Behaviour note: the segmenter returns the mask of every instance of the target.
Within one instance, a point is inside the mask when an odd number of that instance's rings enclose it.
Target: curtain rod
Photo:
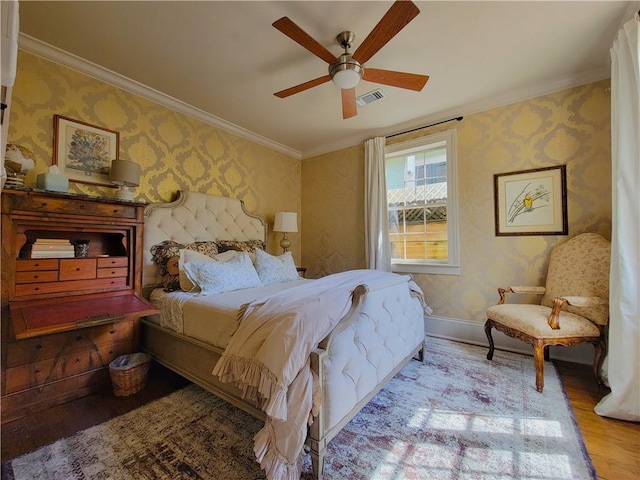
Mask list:
[[[389,135],[388,135],[384,138],[390,138],[419,130],[420,130],[441,124],[449,122],[456,120],[457,121],[461,121],[463,118],[463,116],[458,116],[460,117],[457,117],[442,121],[438,122],[428,125],[419,127],[409,130]]]

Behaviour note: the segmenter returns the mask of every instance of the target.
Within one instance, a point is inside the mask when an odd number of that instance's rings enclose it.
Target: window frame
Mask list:
[[[420,137],[391,145],[385,146],[385,162],[391,157],[396,157],[427,149],[434,144],[443,143],[446,149],[447,160],[447,229],[448,257],[446,261],[439,260],[391,259],[392,271],[402,273],[414,273],[460,275],[460,245],[458,221],[457,176],[457,137],[455,129]]]

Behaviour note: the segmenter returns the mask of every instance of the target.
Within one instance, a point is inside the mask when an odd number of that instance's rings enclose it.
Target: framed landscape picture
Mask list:
[[[108,129],[88,124],[84,122],[58,115],[54,115],[54,147],[53,164],[58,166],[60,173],[65,176],[71,181],[112,187],[109,177],[111,161],[119,158],[119,133]]]
[[[566,165],[555,167],[542,168],[494,175],[495,229],[496,236],[520,235],[568,235],[566,175]]]

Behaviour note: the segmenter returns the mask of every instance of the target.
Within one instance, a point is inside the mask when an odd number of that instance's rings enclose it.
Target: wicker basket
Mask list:
[[[145,387],[151,357],[144,353],[134,353],[136,354],[123,355],[116,358],[109,364],[109,368],[113,389],[114,396],[128,396],[136,393]]]

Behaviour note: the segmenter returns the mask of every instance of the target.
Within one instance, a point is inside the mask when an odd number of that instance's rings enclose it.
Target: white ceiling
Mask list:
[[[284,99],[273,96],[275,92],[327,74],[327,64],[271,26],[273,22],[285,15],[337,56],[342,52],[334,37],[343,30],[355,31],[354,51],[391,6],[392,1],[236,1],[46,2],[20,1],[21,47],[25,42],[57,47],[198,109],[200,117],[212,116],[283,146],[285,151],[304,158],[354,145],[374,135],[384,135],[576,85],[609,77],[609,49],[623,20],[638,6],[638,2],[610,1],[470,1],[437,1],[415,2],[422,12],[364,66],[429,75],[431,79],[420,93],[362,81],[357,88],[357,96],[381,87],[386,98],[358,109],[358,116],[343,121],[339,88],[329,82]]]

